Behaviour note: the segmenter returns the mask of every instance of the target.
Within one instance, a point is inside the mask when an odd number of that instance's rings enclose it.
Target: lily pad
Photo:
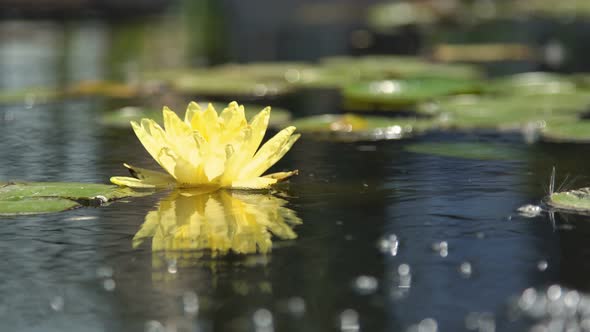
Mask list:
[[[346,87],[343,92],[346,102],[355,104],[380,105],[395,108],[403,108],[440,97],[452,95],[477,92],[479,88],[478,84],[473,81],[431,78],[427,79],[388,80],[358,83]]]
[[[581,120],[576,118],[572,118],[565,122],[565,119],[561,121],[556,120],[548,121],[542,131],[542,136],[545,141],[558,142],[581,143],[590,143],[590,120]]]
[[[479,160],[504,160],[511,161],[524,159],[525,150],[510,145],[497,143],[461,143],[422,143],[412,144],[405,147],[407,151],[415,153],[446,157]]]
[[[491,82],[486,88],[486,92],[497,93],[523,95],[537,95],[556,94],[571,93],[576,91],[576,84],[569,78],[563,75],[543,72],[528,72],[499,78]]]
[[[139,107],[127,106],[104,114],[100,120],[103,125],[114,127],[129,128],[129,121],[139,121],[143,118],[148,118],[153,119],[160,124],[162,124],[162,111],[154,109]],[[269,127],[274,128],[284,127],[291,119],[291,114],[288,110],[276,107],[272,107],[271,116],[269,121]],[[246,104],[244,105],[246,118],[250,119],[266,106]],[[223,110],[227,105],[226,103],[216,102],[212,102],[213,106],[218,110]],[[199,105],[204,109],[206,109],[208,102],[200,102]]]
[[[52,102],[62,97],[63,97],[63,93],[59,90],[55,88],[28,88],[30,89],[16,90],[5,90],[0,92],[0,104],[12,104],[33,103],[38,104]]]
[[[588,188],[584,188],[562,192],[554,193],[549,196],[548,203],[551,206],[563,210],[586,213],[590,213],[590,187],[586,187]]]
[[[8,183],[0,183],[0,215],[34,214],[56,212],[62,211],[83,206],[99,206],[108,202],[125,197],[143,195],[146,193],[139,193],[127,188],[109,185],[84,183],[33,182],[10,182]]]
[[[437,23],[440,18],[433,7],[416,2],[409,2],[404,1],[392,3],[387,2],[374,5],[369,8],[367,15],[367,20],[370,27],[374,30],[383,33],[394,31],[398,28],[411,25],[431,25]]]
[[[320,63],[321,68],[345,74],[345,76],[354,75],[360,80],[400,79],[407,78],[436,78],[448,80],[474,80],[481,79],[483,75],[479,68],[475,66],[462,64],[446,64],[436,63],[414,56],[377,56],[354,57],[330,57],[322,59]]]
[[[540,128],[544,126],[544,122],[555,121],[562,121],[569,122],[585,111],[590,103],[590,93],[568,93],[560,94],[532,96],[515,96],[493,97],[467,95],[440,99],[433,103],[422,103],[417,109],[418,113],[437,116],[442,127],[465,129],[519,130],[531,124],[535,124]]]
[[[295,120],[291,123],[297,127],[299,132],[306,132],[312,134],[311,137],[339,141],[368,141],[394,139],[398,139],[406,137],[410,135],[426,131],[432,127],[432,121],[428,119],[406,118],[396,118],[373,116],[363,116],[351,114],[325,114],[327,115],[311,116]]]
[[[174,89],[181,93],[199,96],[231,96],[254,97],[269,97],[286,94],[294,90],[289,84],[278,81],[262,81],[246,78],[221,77],[215,75],[209,74],[207,75],[188,77],[183,77],[179,78],[173,82]]]

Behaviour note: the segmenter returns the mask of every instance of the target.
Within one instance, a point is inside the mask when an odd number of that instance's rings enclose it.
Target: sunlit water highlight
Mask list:
[[[556,216],[555,226],[544,211],[529,218],[516,210],[527,204],[539,205],[547,190],[550,168],[556,164],[559,174],[590,175],[587,167],[578,163],[579,156],[588,155],[590,148],[580,145],[522,144],[519,137],[509,137],[506,141],[527,151],[520,161],[484,161],[430,156],[403,151],[405,144],[416,142],[494,140],[494,136],[436,134],[407,141],[349,144],[319,142],[304,136],[276,169],[301,169],[281,197],[302,222],[293,228],[298,239],[283,241],[275,237],[271,253],[240,255],[232,253],[215,257],[203,251],[188,251],[171,256],[163,252],[152,252],[152,241],[145,241],[133,250],[132,241],[150,211],[156,211],[169,193],[120,201],[106,207],[81,209],[48,215],[1,218],[0,237],[1,276],[0,294],[5,300],[0,305],[3,331],[194,331],[326,331],[388,331],[397,330],[436,331],[516,331],[550,324],[553,316],[531,317],[512,314],[511,299],[529,288],[542,289],[554,284],[583,293],[589,290],[590,262],[588,217]],[[83,100],[45,105],[2,107],[0,113],[0,179],[11,180],[107,182],[110,176],[121,173],[123,160],[139,166],[153,166],[130,130],[110,129],[94,124],[104,104],[99,101]]]

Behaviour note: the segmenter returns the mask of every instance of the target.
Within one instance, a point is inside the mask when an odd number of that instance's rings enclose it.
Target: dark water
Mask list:
[[[150,210],[154,210],[165,193],[121,201],[102,208],[88,208],[47,215],[2,218],[0,227],[1,331],[272,331],[314,331],[337,330],[387,331],[402,330],[427,318],[433,318],[441,331],[466,331],[465,318],[471,313],[484,313],[499,331],[520,331],[531,322],[509,316],[510,299],[529,287],[542,288],[555,283],[582,291],[588,291],[590,271],[588,241],[590,230],[587,217],[558,216],[554,226],[546,214],[531,219],[519,216],[514,210],[523,204],[539,202],[546,193],[551,166],[556,165],[560,182],[567,173],[583,177],[590,175],[584,159],[590,151],[589,146],[538,144],[525,146],[518,137],[500,137],[470,134],[435,134],[406,141],[347,144],[314,141],[304,136],[277,168],[302,170],[286,191],[289,207],[304,221],[294,228],[299,239],[274,242],[273,252],[267,255],[232,255],[217,257],[195,252],[174,256],[174,262],[164,253],[153,253],[149,241],[132,250],[132,239]],[[0,111],[0,179],[9,180],[107,182],[110,176],[123,174],[122,161],[143,165],[153,165],[130,130],[109,129],[96,124],[95,118],[105,106],[101,101],[88,99],[43,105],[3,107]],[[478,161],[415,154],[403,151],[406,144],[424,141],[480,141],[499,140],[524,148],[525,155],[521,161]],[[398,252],[380,249],[380,240],[395,233],[399,242]],[[446,240],[449,251],[432,248]],[[198,298],[198,311],[189,306]],[[539,268],[546,261],[547,269]]]
[[[533,218],[521,217],[515,210],[526,203],[539,204],[547,192],[551,168],[556,165],[559,185],[569,173],[578,180],[568,186],[588,186],[590,146],[540,143],[525,146],[520,137],[439,133],[403,141],[348,144],[323,142],[304,136],[275,168],[301,170],[281,196],[287,197],[287,206],[303,221],[295,229],[297,240],[274,240],[272,253],[214,257],[204,252],[153,252],[149,239],[134,249],[131,241],[141,227],[148,212],[156,210],[168,193],[120,201],[105,207],[79,209],[56,214],[0,218],[0,331],[402,331],[417,323],[419,331],[432,331],[434,320],[440,331],[524,331],[535,322],[511,313],[512,300],[530,286],[542,290],[555,283],[582,292],[590,292],[590,217],[556,215],[554,223],[546,213]],[[112,129],[97,124],[101,113],[114,107],[109,100],[90,98],[43,104],[27,97],[24,104],[0,105],[0,180],[108,182],[109,176],[126,174],[122,162],[154,168],[154,164],[129,129]],[[107,43],[135,36],[131,30],[125,35],[99,21],[68,25],[3,23],[0,28],[9,32],[0,47],[0,82],[3,89],[58,85],[65,82],[119,76],[129,67],[124,56],[115,67],[111,62],[131,51],[108,53]],[[500,141],[522,148],[524,156],[516,161],[481,161],[431,156],[405,152],[406,144],[443,141],[455,142]],[[332,93],[307,91],[284,104],[298,115],[339,112],[339,99]],[[475,328],[465,321],[479,315],[484,323]],[[62,43],[66,32],[70,42]],[[63,59],[63,46],[69,55]]]

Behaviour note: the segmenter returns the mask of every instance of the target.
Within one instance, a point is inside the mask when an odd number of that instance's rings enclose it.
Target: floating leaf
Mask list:
[[[419,2],[407,2],[403,1],[392,3],[386,2],[377,4],[369,7],[367,20],[370,27],[375,30],[383,33],[393,31],[398,28],[410,25],[429,25],[437,23],[440,15],[436,13],[432,6],[424,5]]]
[[[590,187],[586,187],[588,188],[584,188],[562,192],[554,193],[549,196],[548,203],[552,207],[564,210],[586,213],[590,213]]]
[[[58,212],[82,206],[98,206],[111,201],[125,197],[143,195],[146,193],[139,193],[127,188],[121,188],[117,186],[110,185],[83,183],[34,182],[10,182],[8,183],[0,183],[0,215],[36,214],[41,213]]]
[[[418,57],[412,56],[381,56],[347,57],[330,57],[322,59],[320,63],[321,68],[329,70],[333,72],[340,72],[346,77],[353,75],[359,80],[401,79],[408,78],[414,79],[421,78],[437,78],[445,80],[475,80],[479,79],[483,76],[481,71],[476,66],[459,64],[446,64],[434,63]]]
[[[499,78],[491,82],[487,86],[486,91],[493,93],[513,94],[520,95],[533,95],[556,94],[571,93],[576,91],[576,84],[569,78],[565,76],[557,74],[542,72],[528,72]]]
[[[140,93],[139,89],[135,86],[121,82],[107,81],[98,80],[94,81],[90,80],[91,81],[84,81],[78,82],[68,87],[65,93],[69,96],[102,96],[114,98],[131,98],[135,97]]]
[[[438,116],[441,127],[464,129],[489,129],[508,130],[521,129],[525,126],[532,124],[542,127],[546,121],[553,120],[568,121],[574,118],[579,114],[585,111],[590,103],[590,93],[568,93],[561,94],[530,96],[483,97],[470,95],[460,96],[440,99],[433,103],[423,103],[418,108],[419,113]]]
[[[556,120],[548,121],[542,131],[542,136],[545,141],[558,142],[585,143],[590,143],[590,120],[581,120],[577,118],[571,118],[566,121],[564,120],[560,121]]]
[[[427,119],[405,118],[396,118],[373,116],[363,116],[351,114],[327,114],[298,119],[292,123],[299,131],[314,134],[310,137],[340,141],[355,141],[374,140],[399,139],[415,133],[422,132],[432,127],[432,121]]]
[[[192,77],[181,77],[174,81],[173,85],[176,90],[184,94],[200,96],[239,96],[262,97],[267,97],[281,95],[292,92],[293,88],[289,84],[276,81],[260,81],[247,78],[238,78],[222,77],[211,74]]]
[[[59,90],[55,88],[38,88],[31,88],[20,90],[4,90],[0,92],[0,104],[21,104],[25,103],[38,104],[51,102],[63,97],[63,93]]]
[[[527,150],[521,149],[507,144],[491,143],[461,143],[420,143],[408,145],[405,149],[410,152],[424,154],[447,157],[480,160],[505,160],[509,161],[516,160],[522,160]]]
[[[458,94],[477,92],[479,88],[477,84],[472,81],[430,78],[431,79],[425,79],[388,80],[358,83],[346,87],[343,92],[344,97],[347,103],[352,103],[356,105],[371,105],[385,106],[393,108],[403,108],[440,97]]]

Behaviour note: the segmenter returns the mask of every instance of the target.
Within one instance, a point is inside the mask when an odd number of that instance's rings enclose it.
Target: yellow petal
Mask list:
[[[235,102],[231,102],[222,112],[219,117],[221,134],[222,134],[220,138],[219,143],[223,145],[224,144],[232,143],[236,137],[240,135],[243,129],[247,126],[247,122],[245,116],[244,107],[239,105]]]
[[[181,121],[177,114],[166,107],[164,107],[163,114],[165,130],[169,145],[181,156],[195,167],[198,165],[200,158],[199,151],[197,148],[197,144],[194,139],[192,130],[189,125]]]
[[[281,131],[263,145],[250,162],[240,171],[239,176],[240,179],[244,179],[259,176],[278,161],[292,146],[299,137],[299,135],[292,135],[296,128],[291,126]]]
[[[256,177],[243,180],[237,180],[232,182],[231,187],[235,189],[266,189],[277,182],[276,179],[260,177]]]
[[[251,158],[255,153],[263,139],[264,138],[269,121],[271,108],[270,107],[266,107],[253,118],[250,124],[251,131],[251,135],[248,140],[244,144],[241,149],[245,153],[247,158]]]
[[[269,174],[262,177],[267,178],[271,178],[277,180],[277,182],[279,182],[284,181],[293,176],[299,174],[299,170],[295,170],[293,171],[280,172]]]
[[[110,180],[112,183],[121,186],[125,186],[133,188],[138,188],[153,189],[158,188],[153,184],[147,183],[139,179],[128,177],[111,177]]]
[[[153,185],[158,188],[169,187],[173,187],[176,181],[171,175],[164,173],[146,169],[132,166],[128,164],[123,164],[129,171],[133,177],[140,180],[144,183],[148,185]]]
[[[201,109],[197,102],[191,101],[188,106],[185,115],[184,121],[187,125],[191,126],[192,120],[196,113],[201,113]]]
[[[211,142],[215,140],[216,138],[220,136],[220,130],[219,126],[217,113],[213,105],[209,103],[207,108],[202,114],[202,126],[198,130],[203,136],[207,141]]]
[[[152,157],[155,160],[164,168],[167,172],[172,174],[173,169],[175,165],[160,161],[158,156],[160,155],[161,151],[166,145],[166,140],[162,139],[156,138],[151,134],[151,128],[159,127],[153,120],[143,119],[142,118],[141,125],[137,124],[136,122],[132,121],[131,122],[132,127],[136,135],[144,147]]]

